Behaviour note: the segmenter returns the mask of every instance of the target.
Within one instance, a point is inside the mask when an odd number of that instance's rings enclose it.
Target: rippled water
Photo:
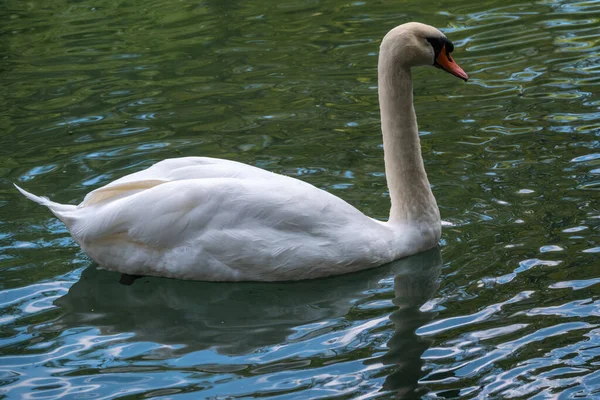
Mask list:
[[[0,396],[11,398],[233,398],[237,397],[344,398],[600,398],[600,93],[600,1],[504,2],[455,0],[442,2],[232,1],[28,2],[7,1],[0,7],[0,127]],[[456,45],[455,57],[472,78],[467,84],[431,68],[415,72],[415,99],[427,168],[445,223],[441,248],[362,273],[309,282],[270,284],[220,284],[144,278],[127,287],[118,284],[117,274],[97,270],[48,211],[19,197],[11,182],[61,202],[79,203],[87,191],[167,157],[202,155],[229,158],[301,178],[340,196],[375,218],[385,218],[388,212],[376,94],[376,64],[379,39],[393,26],[414,19],[441,27]]]

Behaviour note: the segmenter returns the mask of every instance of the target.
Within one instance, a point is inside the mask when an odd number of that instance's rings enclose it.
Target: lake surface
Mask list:
[[[249,398],[600,398],[600,1],[374,1],[125,1],[87,2],[7,0],[0,8],[0,397],[20,399]],[[197,155],[233,159],[299,178],[336,194],[375,218],[386,219],[389,205],[384,175],[377,97],[376,64],[380,39],[391,27],[415,19],[441,28],[456,45],[454,56],[471,78],[468,84],[431,67],[415,71],[415,99],[426,166],[445,223],[440,248],[362,273],[308,282],[269,284],[223,284],[144,278],[127,287],[118,283],[119,275],[99,270],[78,248],[65,229],[47,210],[23,199],[11,182],[60,202],[79,203],[88,191],[164,158]]]

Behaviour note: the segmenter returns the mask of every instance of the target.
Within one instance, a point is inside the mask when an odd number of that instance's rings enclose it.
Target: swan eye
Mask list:
[[[454,46],[451,41],[444,37],[428,37],[426,39],[434,49],[434,60],[437,60],[442,50],[445,49],[446,57],[450,59],[450,53],[454,50]],[[434,64],[435,66],[435,61]]]
[[[454,50],[454,46],[451,41],[444,37],[436,37],[432,38],[425,38],[430,43],[434,50],[434,59],[433,66],[437,67],[450,73],[455,76],[467,81],[468,80],[468,76],[462,69],[452,58],[449,54]]]

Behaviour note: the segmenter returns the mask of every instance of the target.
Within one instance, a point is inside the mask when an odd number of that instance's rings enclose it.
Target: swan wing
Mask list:
[[[107,268],[123,271],[129,267],[129,273],[168,276],[188,279],[239,280],[255,279],[259,280],[300,279],[308,277],[325,276],[334,273],[349,272],[339,268],[362,263],[380,263],[387,260],[373,258],[373,250],[385,247],[380,241],[383,226],[340,199],[307,183],[287,177],[285,184],[267,179],[222,178],[182,179],[154,185],[149,181],[136,181],[135,193],[122,197],[114,197],[79,207],[79,216],[71,227],[72,234],[90,256]],[[147,182],[149,187],[142,190],[142,182]]]
[[[265,179],[274,179],[289,178],[255,167],[234,161],[205,157],[184,157],[164,160],[153,165],[149,168],[132,174],[127,175],[87,194],[80,206],[88,206],[110,200],[126,197],[164,183],[182,180],[216,178]]]
[[[337,226],[345,221],[329,221],[327,217],[343,217],[346,213],[364,215],[342,200],[309,184],[293,179],[282,186],[265,179],[249,181],[245,179],[229,178],[204,178],[172,181],[154,185],[155,181],[138,181],[114,186],[120,188],[128,186],[137,192],[126,197],[108,198],[101,202],[80,207],[81,215],[79,223],[73,227],[78,236],[84,240],[97,239],[116,234],[126,234],[138,241],[157,247],[169,247],[193,238],[207,228],[214,232],[227,229],[257,228],[252,224],[295,230],[316,231],[330,224]],[[149,188],[141,189],[145,184]]]

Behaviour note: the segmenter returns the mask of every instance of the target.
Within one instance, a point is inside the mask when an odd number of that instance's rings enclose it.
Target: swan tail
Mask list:
[[[77,206],[57,203],[50,200],[46,197],[37,196],[23,189],[17,185],[13,183],[13,184],[24,196],[30,200],[39,204],[45,206],[50,209],[50,211],[68,227],[73,222],[73,218],[69,214],[77,210]]]

